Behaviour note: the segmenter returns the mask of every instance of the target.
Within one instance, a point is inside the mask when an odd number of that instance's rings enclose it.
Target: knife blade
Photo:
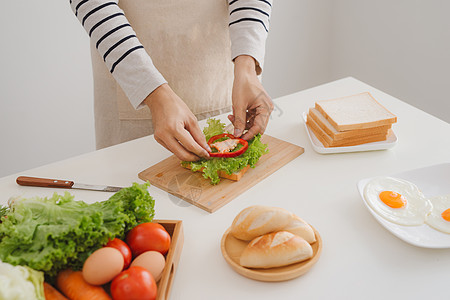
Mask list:
[[[108,192],[117,192],[123,188],[121,187],[100,185],[93,185],[77,183],[73,181],[69,180],[51,179],[47,178],[43,178],[24,176],[19,176],[16,180],[17,184],[24,186],[46,187],[55,188],[78,189],[99,191]]]

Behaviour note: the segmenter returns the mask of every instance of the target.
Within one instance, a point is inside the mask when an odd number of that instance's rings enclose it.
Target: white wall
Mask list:
[[[89,38],[70,9],[68,0],[50,0],[48,1],[9,1],[2,7],[0,15],[0,27],[2,39],[0,50],[1,65],[0,70],[0,176],[10,174],[94,150],[94,132],[92,94],[92,80],[89,49]]]
[[[273,8],[269,34],[266,46],[265,66],[263,76],[263,83],[269,94],[274,98],[295,92],[327,82],[331,79],[331,58],[330,53],[332,38],[332,0],[275,0]]]
[[[450,2],[434,0],[397,1],[337,0],[275,0],[270,34],[267,43],[266,61],[263,82],[270,95],[275,98],[346,76],[353,76],[443,119],[450,123],[450,110],[446,87],[449,83],[450,51],[450,19],[445,15],[450,9]],[[68,0],[50,0],[46,1],[9,1],[0,12],[0,32],[3,40],[0,49],[0,177],[87,152],[95,150],[92,93],[92,78],[87,34],[71,12]]]
[[[450,84],[450,1],[444,0],[379,0],[375,1],[361,0],[340,0],[333,2],[332,39],[331,63],[331,78],[336,79],[348,76],[353,76],[385,92],[432,114],[450,123],[450,96],[448,88]]]

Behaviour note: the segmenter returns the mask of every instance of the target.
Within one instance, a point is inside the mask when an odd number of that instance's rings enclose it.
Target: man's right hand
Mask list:
[[[180,159],[184,161],[194,161],[200,158],[209,158],[208,152],[210,149],[200,128],[197,119],[187,106],[175,92],[170,88],[168,84],[163,84],[153,91],[144,101],[151,110],[154,129],[154,137],[157,142],[173,153]]]

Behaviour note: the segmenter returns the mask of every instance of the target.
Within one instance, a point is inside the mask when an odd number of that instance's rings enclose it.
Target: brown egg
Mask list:
[[[140,266],[148,270],[153,276],[156,282],[160,279],[165,265],[165,258],[160,252],[156,251],[148,251],[141,254],[135,258],[132,262],[130,266]]]
[[[97,250],[90,255],[86,260],[83,265],[82,274],[85,281],[93,285],[100,285],[108,283],[110,281],[122,271],[124,263],[124,258],[120,251],[114,248],[110,247],[104,247]]]

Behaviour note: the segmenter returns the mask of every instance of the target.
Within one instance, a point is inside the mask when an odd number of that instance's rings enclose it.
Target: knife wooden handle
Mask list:
[[[74,181],[43,178],[31,177],[23,176],[19,176],[16,180],[17,184],[24,186],[48,187],[57,188],[70,188],[74,185]]]

